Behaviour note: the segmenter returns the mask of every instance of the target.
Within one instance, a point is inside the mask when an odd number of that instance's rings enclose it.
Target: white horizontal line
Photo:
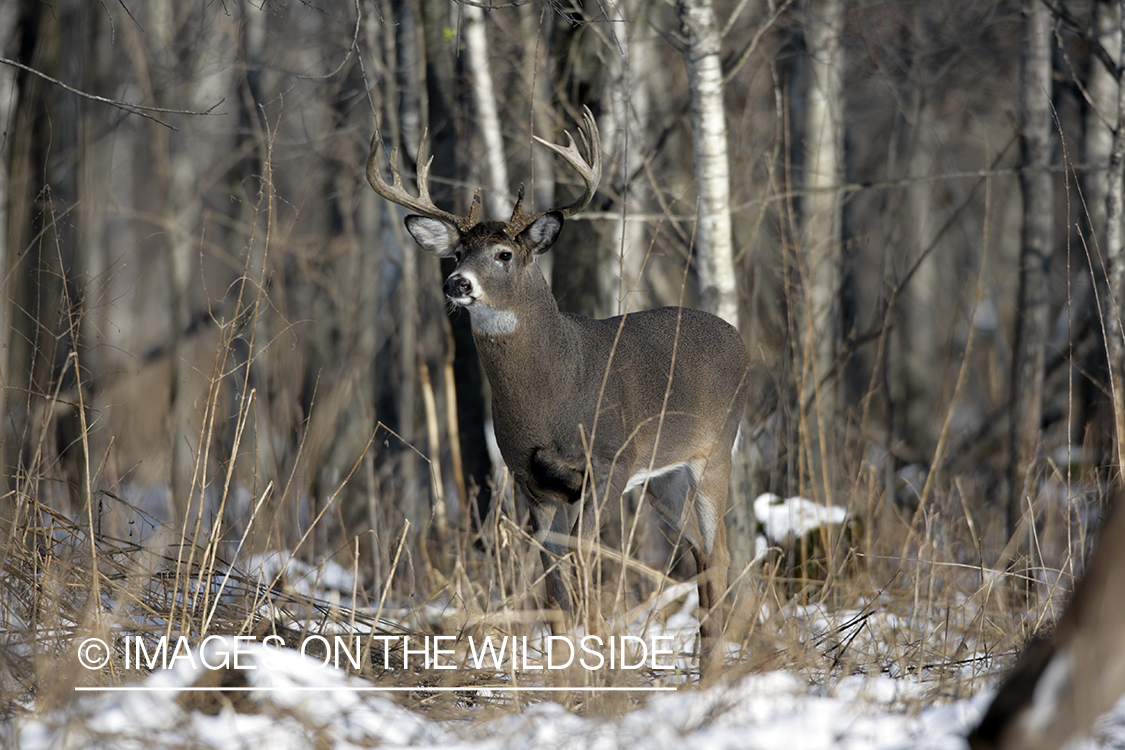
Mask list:
[[[452,687],[448,686],[336,687],[317,687],[311,686],[269,687],[234,686],[221,687],[191,686],[166,687],[160,686],[107,686],[101,687],[79,686],[74,688],[74,692],[165,692],[169,691],[192,692],[249,692],[253,691],[268,692],[320,692],[340,690],[354,692],[465,692],[479,691],[518,692],[654,692],[673,691],[679,689],[673,686],[663,687],[620,687],[616,686],[598,687],[558,687],[554,686],[536,687],[514,686],[473,686]]]

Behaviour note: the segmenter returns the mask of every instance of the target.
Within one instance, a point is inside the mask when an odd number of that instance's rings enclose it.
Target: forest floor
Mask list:
[[[874,549],[852,557],[849,574],[832,584],[811,582],[794,595],[794,583],[760,560],[753,577],[754,614],[739,643],[728,643],[720,672],[702,681],[694,654],[699,613],[693,584],[669,580],[585,639],[580,632],[546,645],[547,632],[535,611],[522,611],[502,600],[483,612],[452,583],[425,602],[409,606],[387,585],[356,607],[356,573],[327,560],[314,567],[282,553],[251,559],[239,569],[224,566],[204,547],[131,545],[87,534],[82,525],[41,508],[49,524],[6,528],[0,573],[0,746],[21,750],[56,748],[251,748],[454,747],[960,748],[1028,631],[1051,622],[1068,588],[1044,573],[1034,604],[1021,608],[1003,589],[1002,578],[984,567],[930,559],[940,546],[930,543],[892,561]],[[1104,719],[1083,747],[1125,747],[1124,703]],[[92,554],[102,575],[90,576]],[[472,569],[465,582],[485,575]]]

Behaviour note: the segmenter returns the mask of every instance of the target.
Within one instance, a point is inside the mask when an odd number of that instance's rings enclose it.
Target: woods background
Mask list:
[[[728,522],[744,563],[752,556],[752,498],[766,490],[889,517],[913,542],[943,534],[955,554],[989,567],[1083,558],[1072,546],[1099,517],[1107,486],[1117,478],[1122,413],[1120,301],[1125,300],[1121,259],[1120,27],[1117,3],[718,0],[476,3],[445,0],[114,2],[14,0],[0,4],[0,417],[7,517],[39,503],[111,537],[142,542],[166,525],[194,540],[219,540],[228,559],[269,549],[352,558],[381,586],[404,528],[409,550],[479,522],[504,499],[513,519],[522,512],[489,445],[487,395],[464,314],[447,314],[440,282],[448,271],[405,236],[399,209],[374,196],[363,176],[373,131],[398,152],[406,175],[428,129],[436,204],[463,213],[476,185],[484,186],[486,214],[506,219],[521,181],[541,209],[573,198],[575,178],[531,136],[562,143],[588,105],[600,124],[606,165],[598,195],[541,261],[562,309],[599,317],[671,303],[707,308],[738,323],[757,367]],[[395,588],[423,586],[404,564]]]

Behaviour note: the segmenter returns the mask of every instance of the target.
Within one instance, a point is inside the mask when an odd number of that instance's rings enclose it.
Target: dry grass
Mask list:
[[[75,685],[116,685],[138,680],[141,671],[121,668],[124,638],[140,636],[148,643],[185,636],[197,643],[210,634],[279,635],[291,646],[313,633],[351,633],[365,638],[369,658],[357,672],[375,684],[401,686],[548,685],[540,675],[461,668],[449,673],[423,669],[416,658],[404,669],[397,646],[384,664],[375,635],[452,636],[457,659],[467,660],[467,638],[532,634],[542,619],[533,596],[542,574],[533,541],[524,531],[508,495],[480,533],[454,521],[447,544],[437,544],[434,529],[421,532],[411,592],[427,592],[421,599],[401,589],[394,579],[374,580],[355,555],[341,555],[354,575],[351,592],[326,583],[313,566],[304,569],[311,578],[302,582],[273,563],[258,570],[230,566],[220,555],[221,541],[193,545],[185,532],[165,529],[139,544],[113,538],[72,519],[32,497],[17,496],[0,523],[0,715],[37,712],[68,704]],[[1040,570],[1034,601],[1016,599],[1004,575],[981,562],[1001,555],[998,522],[974,517],[953,497],[944,497],[913,519],[874,493],[855,490],[851,511],[863,519],[863,532],[832,530],[820,542],[832,554],[815,565],[795,566],[780,551],[766,556],[745,573],[735,609],[746,617],[731,636],[743,649],[726,664],[730,675],[772,669],[791,670],[825,685],[846,674],[885,674],[924,682],[926,700],[960,698],[976,693],[1032,631],[1049,624],[1070,586],[1071,571],[1079,565],[1068,551],[1088,543],[1072,524],[1047,524],[1079,538],[1041,541],[1064,552]],[[662,570],[605,549],[593,554],[599,581],[591,587],[602,612],[620,614],[637,605],[650,621],[675,617],[686,602],[669,561]],[[516,696],[421,692],[396,694],[397,700],[441,719],[488,715],[559,695],[530,692]],[[77,645],[90,636],[118,645],[114,657],[102,670],[83,670],[76,660]],[[599,714],[629,710],[636,698],[608,694],[567,699],[572,709]],[[674,684],[697,676],[646,671],[592,677],[597,684]],[[408,530],[374,529],[382,539],[394,539],[390,569],[400,569],[408,542]],[[589,672],[561,678],[591,681]],[[606,632],[625,632],[619,623]],[[672,594],[653,604],[665,589]]]

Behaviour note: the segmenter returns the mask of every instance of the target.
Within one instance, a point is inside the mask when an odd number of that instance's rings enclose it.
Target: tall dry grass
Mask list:
[[[50,485],[82,486],[57,473],[57,461],[10,496],[0,520],[0,698],[3,715],[49,710],[75,700],[74,685],[113,685],[136,681],[140,672],[120,669],[121,649],[101,671],[81,669],[74,654],[88,636],[120,644],[124,636],[200,640],[210,634],[280,635],[292,646],[313,632],[356,633],[373,640],[376,635],[455,635],[461,656],[467,637],[535,634],[545,622],[537,595],[543,571],[520,501],[504,478],[493,511],[478,530],[464,514],[417,531],[389,514],[374,517],[373,526],[336,541],[332,561],[350,574],[350,586],[342,586],[298,546],[265,563],[242,552],[256,525],[275,524],[258,501],[235,540],[221,533],[202,534],[201,514],[172,527],[148,520],[155,532],[129,540],[101,530],[101,518],[112,512],[141,513],[111,491],[96,491],[84,514],[68,515],[37,497],[34,488]],[[839,495],[858,523],[819,530],[798,549],[771,550],[739,572],[730,640],[742,648],[725,663],[729,675],[771,669],[793,670],[827,686],[845,674],[884,674],[921,681],[931,699],[961,698],[978,692],[1032,632],[1050,625],[1091,542],[1079,508],[1055,500],[1073,493],[1074,479],[1056,470],[1043,485],[1038,520],[1029,526],[1038,550],[1032,600],[1013,596],[1008,572],[993,565],[1015,541],[1003,537],[1001,511],[980,503],[966,476],[930,489],[923,504],[900,504],[886,491],[873,467],[858,459],[847,470],[852,479]],[[643,505],[623,514],[617,537],[635,539],[624,553],[607,543],[592,550],[580,584],[586,606],[577,619],[604,623],[605,633],[627,633],[626,611],[655,622],[675,616],[690,597],[678,583],[692,572],[676,552],[675,539],[658,539],[662,527]],[[547,684],[541,675],[462,670],[443,674],[413,665],[387,668],[374,652],[359,674],[381,685]],[[486,698],[420,692],[397,695],[397,699],[439,717],[516,709],[530,701],[560,696],[548,693]],[[700,678],[689,668],[672,674],[646,670],[626,676],[569,674],[586,684],[675,684]],[[634,698],[608,694],[567,699],[575,710],[609,714],[635,705]],[[363,537],[376,538],[386,563],[378,572],[360,548]],[[332,513],[327,502],[299,537],[308,540]],[[641,534],[628,536],[634,511]],[[1084,483],[1093,493],[1095,477]]]

